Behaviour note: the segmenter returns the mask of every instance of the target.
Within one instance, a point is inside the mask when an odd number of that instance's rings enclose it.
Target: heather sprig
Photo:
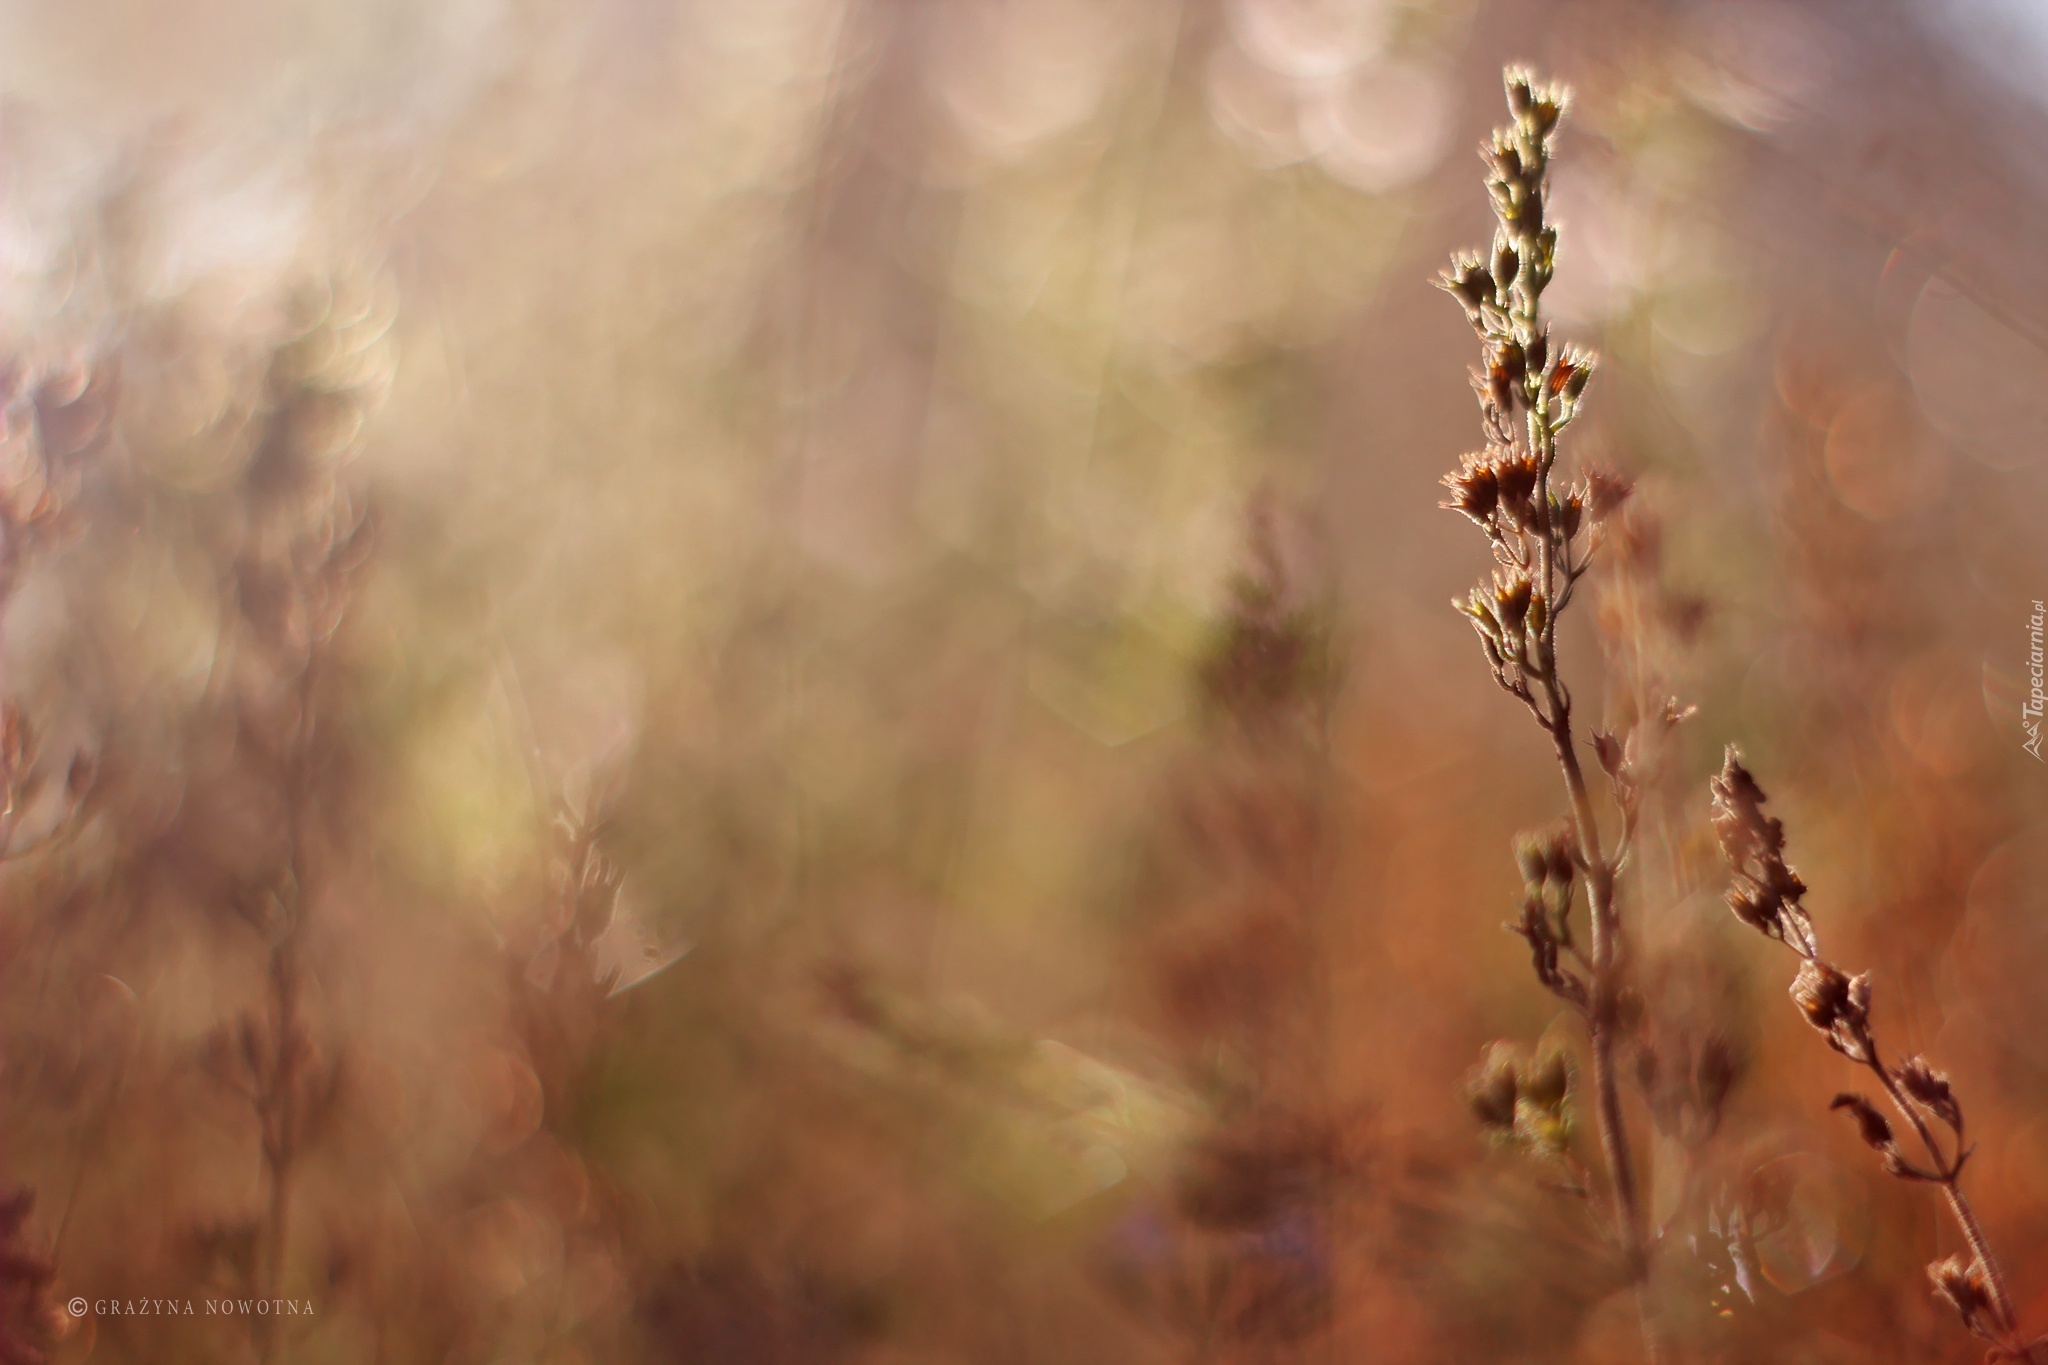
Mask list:
[[[1557,666],[1557,626],[1591,564],[1600,526],[1629,497],[1629,484],[1615,475],[1591,473],[1571,482],[1557,469],[1560,436],[1575,418],[1596,364],[1591,352],[1554,341],[1539,304],[1554,271],[1559,233],[1546,217],[1552,141],[1569,101],[1564,88],[1539,84],[1526,71],[1511,68],[1504,77],[1511,120],[1480,148],[1497,225],[1489,253],[1458,255],[1437,282],[1461,304],[1481,343],[1482,363],[1473,373],[1485,445],[1443,480],[1451,495],[1442,505],[1467,517],[1488,539],[1494,570],[1454,607],[1471,620],[1496,683],[1523,703],[1551,740],[1569,796],[1568,815],[1558,832],[1525,842],[1518,855],[1526,892],[1518,921],[1508,927],[1528,942],[1537,978],[1583,1019],[1589,1034],[1593,1104],[1621,1248],[1631,1277],[1640,1281],[1647,1269],[1644,1219],[1618,1095],[1615,1048],[1626,1021],[1622,941],[1614,891],[1633,835],[1639,803],[1629,736],[1593,736],[1594,755],[1620,813],[1621,827],[1611,849],[1603,836],[1573,729],[1573,697]],[[1504,1088],[1497,1079],[1476,1093],[1498,1117]],[[1581,886],[1588,912],[1583,938],[1572,925]]]
[[[1880,1154],[1885,1170],[1899,1179],[1939,1185],[1968,1245],[1969,1256],[1953,1255],[1928,1267],[1935,1289],[1970,1331],[1991,1344],[1988,1361],[2040,1360],[2046,1338],[2024,1339],[2001,1269],[1960,1180],[1973,1148],[1966,1144],[1964,1113],[1947,1076],[1918,1055],[1893,1063],[1883,1055],[1872,1022],[1872,987],[1869,973],[1850,975],[1823,956],[1803,899],[1808,887],[1785,859],[1786,837],[1781,821],[1765,813],[1766,795],[1731,744],[1721,773],[1711,781],[1714,828],[1734,877],[1726,898],[1738,920],[1791,949],[1801,960],[1790,994],[1803,1015],[1836,1051],[1870,1072],[1917,1142],[1919,1153],[1909,1154],[1886,1115],[1862,1093],[1838,1093],[1829,1108],[1848,1112],[1865,1143]],[[1938,1136],[1936,1125],[1947,1130],[1946,1141]]]

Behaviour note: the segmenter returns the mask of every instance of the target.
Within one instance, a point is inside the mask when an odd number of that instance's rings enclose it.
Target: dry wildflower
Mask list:
[[[1938,1294],[1954,1309],[1968,1330],[1993,1345],[1990,1360],[2038,1360],[2041,1341],[2026,1341],[1997,1260],[1960,1182],[1971,1149],[1965,1142],[1964,1114],[1947,1077],[1918,1055],[1895,1064],[1884,1059],[1872,1022],[1872,989],[1869,974],[1850,975],[1821,956],[1818,941],[1802,901],[1807,886],[1786,863],[1783,823],[1765,813],[1766,795],[1731,744],[1721,773],[1711,781],[1715,827],[1735,880],[1727,899],[1739,920],[1797,953],[1802,961],[1790,993],[1802,1014],[1836,1051],[1869,1071],[1919,1143],[1922,1159],[1909,1158],[1886,1116],[1865,1095],[1839,1093],[1829,1107],[1849,1113],[1865,1143],[1880,1153],[1885,1170],[1899,1179],[1939,1185],[1971,1251],[1969,1257],[1955,1256],[1929,1267]],[[1937,1137],[1930,1120],[1950,1130],[1946,1143]]]
[[[1453,495],[1445,504],[1476,524],[1489,541],[1496,571],[1455,606],[1471,620],[1496,683],[1523,703],[1552,741],[1570,802],[1566,827],[1545,847],[1524,846],[1520,856],[1526,891],[1519,919],[1508,927],[1528,942],[1537,979],[1583,1017],[1590,1038],[1592,1098],[1613,1204],[1616,1237],[1630,1277],[1640,1281],[1648,1268],[1644,1219],[1617,1088],[1615,1047],[1636,1009],[1625,985],[1616,886],[1634,832],[1636,791],[1625,738],[1605,733],[1594,740],[1595,755],[1622,811],[1623,825],[1611,848],[1597,820],[1573,725],[1572,694],[1558,670],[1557,628],[1593,558],[1597,530],[1627,498],[1627,485],[1611,474],[1595,474],[1572,486],[1557,467],[1560,435],[1574,419],[1597,364],[1590,351],[1554,341],[1539,304],[1553,273],[1559,234],[1546,215],[1551,141],[1568,102],[1566,92],[1513,67],[1504,75],[1511,121],[1480,148],[1498,228],[1486,259],[1461,254],[1437,282],[1460,301],[1480,340],[1483,364],[1472,373],[1486,445],[1444,481]],[[1507,1091],[1496,1062],[1470,1093],[1481,1122],[1496,1130]],[[1573,901],[1583,883],[1588,921],[1583,945],[1570,924]],[[1561,1143],[1566,1131],[1561,1123],[1539,1135]],[[1654,1357],[1656,1343],[1645,1319],[1646,1344]],[[1548,1095],[1556,1073],[1540,1076]]]

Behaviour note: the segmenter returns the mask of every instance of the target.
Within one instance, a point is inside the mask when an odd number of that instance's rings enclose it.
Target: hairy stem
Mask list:
[[[1574,839],[1587,870],[1591,947],[1590,1007],[1587,1016],[1600,1143],[1616,1201],[1616,1221],[1630,1277],[1640,1283],[1647,1270],[1644,1225],[1614,1063],[1616,1004],[1615,974],[1619,932],[1614,902],[1615,866],[1609,863],[1572,730],[1570,694],[1560,678],[1556,654],[1556,632],[1561,610],[1552,609],[1546,616],[1537,646],[1538,663],[1549,712],[1544,724],[1552,737],[1567,790]],[[1538,386],[1527,427],[1538,472],[1534,506],[1537,519],[1538,575],[1545,602],[1558,604],[1556,538],[1552,524],[1550,485],[1557,448],[1549,394]],[[1533,298],[1525,314],[1517,320],[1528,343],[1540,334],[1540,319]],[[1656,1351],[1646,1320],[1646,1341],[1654,1359]]]
[[[1908,1121],[1928,1153],[1934,1170],[1941,1172],[1941,1184],[1953,1214],[1978,1265],[1982,1268],[1987,1286],[2002,1329],[2010,1335],[2018,1330],[2018,1317],[1998,1261],[1969,1200],[1960,1187],[1960,1173],[1965,1151],[1959,1150],[1952,1161],[1945,1158],[1923,1116],[1901,1091],[1896,1080],[1879,1057],[1875,1038],[1866,1036],[1863,1040],[1866,1063],[1879,1080],[1895,1109]],[[2017,1347],[2020,1360],[2032,1361],[2036,1358],[2030,1347]]]

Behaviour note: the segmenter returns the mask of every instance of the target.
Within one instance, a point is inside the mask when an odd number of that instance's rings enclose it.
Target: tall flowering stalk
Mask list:
[[[1807,886],[1785,859],[1786,838],[1781,821],[1764,813],[1765,794],[1731,745],[1721,773],[1711,781],[1714,827],[1734,877],[1727,901],[1741,922],[1786,946],[1802,960],[1790,993],[1802,1013],[1833,1049],[1869,1072],[1917,1141],[1920,1155],[1909,1155],[1885,1114],[1862,1093],[1838,1093],[1830,1107],[1850,1113],[1864,1141],[1880,1154],[1886,1171],[1900,1179],[1939,1185],[1969,1247],[1969,1255],[1952,1255],[1928,1267],[1935,1289],[1972,1333],[1992,1344],[1987,1361],[2048,1361],[2048,1338],[2025,1339],[2002,1271],[1960,1180],[1972,1149],[1965,1144],[1964,1113],[1947,1076],[1917,1055],[1892,1063],[1882,1054],[1871,1020],[1872,987],[1868,972],[1851,976],[1823,956],[1810,917],[1802,903]],[[1948,1131],[1946,1141],[1937,1136],[1937,1126]]]
[[[1573,727],[1573,695],[1557,668],[1557,627],[1589,567],[1597,527],[1629,494],[1621,479],[1595,473],[1572,483],[1557,469],[1560,437],[1576,415],[1595,364],[1589,352],[1553,341],[1539,304],[1554,270],[1558,233],[1546,218],[1547,175],[1553,138],[1567,104],[1567,92],[1511,68],[1504,78],[1512,121],[1481,148],[1498,225],[1489,256],[1457,256],[1438,283],[1462,304],[1482,343],[1483,364],[1474,374],[1486,445],[1444,480],[1452,495],[1444,505],[1468,517],[1487,537],[1496,565],[1491,575],[1455,606],[1472,621],[1497,684],[1524,705],[1551,740],[1568,795],[1568,814],[1558,833],[1525,842],[1517,854],[1528,892],[1515,931],[1528,942],[1538,980],[1582,1016],[1588,1032],[1593,1100],[1616,1233],[1629,1276],[1640,1284],[1648,1266],[1644,1216],[1618,1091],[1616,1044],[1622,1029],[1624,947],[1615,891],[1636,823],[1639,792],[1630,767],[1634,745],[1607,733],[1590,740],[1619,812],[1620,826],[1611,848],[1601,826]],[[1543,1057],[1524,1068],[1498,1047],[1472,1088],[1474,1110],[1484,1124],[1558,1156],[1568,1129],[1557,1065]],[[1590,921],[1583,943],[1574,930],[1572,911],[1582,882]]]

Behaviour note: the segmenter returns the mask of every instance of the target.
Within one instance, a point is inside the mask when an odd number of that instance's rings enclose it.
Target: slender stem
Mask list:
[[[2003,1275],[1971,1204],[1961,1189],[1958,1178],[1952,1177],[1943,1184],[1952,1211],[1985,1276],[1995,1307],[2007,1332],[2017,1332],[2018,1323],[2016,1311],[2011,1301]],[[2029,1351],[2026,1358],[2033,1358]]]
[[[1640,1283],[1647,1271],[1644,1226],[1614,1066],[1615,981],[1618,929],[1614,904],[1614,866],[1606,860],[1599,826],[1572,733],[1570,696],[1559,677],[1556,655],[1557,610],[1548,608],[1536,649],[1540,676],[1550,709],[1547,722],[1570,800],[1574,839],[1587,868],[1591,948],[1591,998],[1588,1019],[1596,1108],[1602,1148],[1616,1200],[1619,1231],[1631,1278]],[[1538,474],[1533,506],[1537,520],[1538,576],[1546,605],[1556,603],[1556,539],[1551,521],[1550,476],[1557,452],[1548,393],[1537,385],[1527,427]],[[1537,335],[1540,323],[1533,301],[1519,322],[1529,341]],[[1646,1340],[1654,1360],[1657,1351],[1646,1320]]]
[[[1591,929],[1592,999],[1588,1016],[1596,1107],[1603,1153],[1615,1194],[1619,1229],[1632,1276],[1640,1277],[1646,1269],[1643,1222],[1613,1060],[1615,1011],[1614,982],[1617,942],[1612,868],[1604,860],[1600,834],[1581,766],[1573,747],[1568,704],[1553,690],[1554,739],[1571,801],[1574,836],[1587,863]]]
[[[1497,562],[1512,574],[1505,583],[1496,575],[1497,618],[1475,597],[1469,612],[1479,624],[1497,682],[1526,705],[1553,741],[1568,792],[1574,857],[1585,867],[1590,907],[1589,981],[1584,996],[1599,1139],[1613,1194],[1617,1233],[1639,1309],[1646,1356],[1654,1364],[1661,1354],[1648,1298],[1647,1238],[1616,1075],[1620,941],[1614,886],[1628,835],[1628,817],[1613,859],[1606,852],[1571,728],[1571,694],[1557,670],[1557,623],[1586,565],[1574,562],[1567,527],[1576,527],[1580,506],[1560,516],[1551,491],[1559,438],[1590,372],[1583,358],[1552,357],[1539,302],[1553,269],[1556,234],[1543,215],[1550,135],[1563,109],[1563,92],[1534,86],[1525,73],[1510,69],[1506,80],[1514,125],[1499,130],[1485,154],[1494,172],[1488,183],[1499,225],[1490,261],[1457,260],[1446,287],[1463,299],[1484,343],[1487,367],[1477,375],[1488,446],[1504,463],[1468,469],[1475,481],[1461,488],[1461,508],[1489,529]],[[1545,984],[1578,1004],[1580,992],[1559,989],[1552,936],[1529,934]],[[1526,436],[1517,438],[1512,417],[1518,406],[1527,411]],[[1533,489],[1523,482],[1533,463]],[[1511,495],[1505,470],[1516,476]]]
[[[1951,1209],[1976,1262],[1982,1270],[2003,1331],[2016,1335],[2019,1320],[2000,1266],[1970,1202],[1960,1187],[1960,1173],[1964,1152],[1958,1151],[1953,1162],[1946,1159],[1921,1114],[1903,1095],[1889,1069],[1880,1060],[1875,1039],[1866,1033],[1862,1039],[1867,1065],[1878,1078],[1896,1110],[1906,1118],[1925,1147],[1937,1172]],[[2031,1348],[2019,1346],[2021,1360],[2033,1360]]]
[[[1606,860],[1599,826],[1575,744],[1569,697],[1557,676],[1555,649],[1555,613],[1545,623],[1539,659],[1550,712],[1548,724],[1570,799],[1574,838],[1587,869],[1591,954],[1590,1007],[1587,1012],[1596,1111],[1602,1152],[1614,1194],[1616,1221],[1629,1276],[1634,1285],[1647,1358],[1654,1365],[1662,1356],[1646,1291],[1648,1263],[1643,1217],[1617,1079],[1614,1057],[1615,1027],[1615,973],[1619,933],[1614,902],[1615,866]],[[1540,537],[1542,572],[1547,589],[1551,578],[1552,541],[1546,524]],[[1538,516],[1548,520],[1547,460],[1539,465]],[[1552,442],[1544,413],[1532,416],[1532,431],[1543,431],[1545,444]]]

